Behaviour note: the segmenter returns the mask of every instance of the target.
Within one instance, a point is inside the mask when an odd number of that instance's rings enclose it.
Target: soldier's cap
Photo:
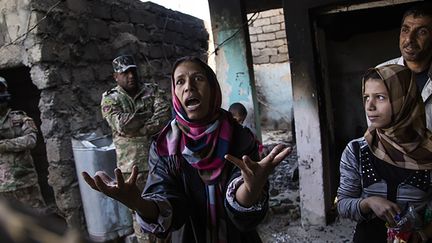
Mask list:
[[[125,71],[130,68],[134,68],[138,67],[136,65],[133,57],[129,55],[122,55],[117,57],[112,61],[112,63],[114,72],[119,73],[125,72]]]
[[[5,86],[7,89],[8,86],[6,80],[2,77],[0,75],[0,84]]]

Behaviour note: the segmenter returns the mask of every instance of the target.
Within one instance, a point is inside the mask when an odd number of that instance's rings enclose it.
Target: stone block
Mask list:
[[[284,16],[282,15],[277,15],[279,16],[274,16],[270,18],[270,20],[271,24],[275,24],[284,22]]]
[[[286,43],[283,40],[279,39],[276,40],[268,41],[266,44],[267,47],[279,47],[284,45]]]
[[[68,8],[77,14],[83,14],[90,11],[90,7],[88,5],[88,1],[84,0],[66,0],[66,4]]]
[[[250,35],[250,42],[256,42],[258,39],[256,35]]]
[[[107,4],[100,1],[91,1],[90,3],[90,7],[92,15],[97,18],[104,19],[111,19],[111,6]]]
[[[47,40],[41,45],[41,57],[40,61],[64,62],[70,60],[70,48],[69,46],[64,44],[65,43],[59,43]]]
[[[276,38],[279,39],[286,39],[286,31],[284,30],[280,30],[282,31],[278,31],[274,34],[276,34]]]
[[[82,29],[80,27],[79,21],[73,18],[67,18],[62,21],[62,28],[58,34],[57,32],[56,40],[61,40],[67,43],[74,43],[78,41],[79,39],[83,37],[82,33],[83,33]]]
[[[262,49],[260,54],[266,56],[277,55],[277,49],[275,48],[264,48],[266,49]]]
[[[270,62],[273,63],[278,63],[287,62],[289,59],[287,54],[280,54],[278,55],[274,55],[270,57]]]
[[[130,22],[137,24],[144,24],[146,23],[146,19],[145,15],[148,13],[141,10],[131,9],[130,8],[129,13]]]
[[[95,78],[95,76],[91,67],[85,66],[87,67],[80,67],[76,68],[71,71],[73,80],[73,84],[76,85],[80,86],[83,82],[84,84],[94,82]]]
[[[287,45],[283,45],[283,46],[278,47],[278,53],[283,54],[288,53],[288,49]]]
[[[257,57],[253,57],[253,63],[256,64],[262,64],[269,63],[270,58],[268,57],[270,56],[261,56],[263,55]]]
[[[83,46],[82,49],[83,49],[82,56],[82,60],[85,61],[100,61],[100,55],[98,45],[94,42],[89,42]]]
[[[264,41],[275,40],[276,38],[275,33],[269,33],[267,34],[260,34],[256,37],[258,37],[258,41]]]
[[[262,27],[264,33],[268,33],[275,32],[280,30],[280,25],[278,24],[271,24],[273,25],[263,26]]]
[[[162,46],[158,45],[154,45],[150,48],[149,53],[149,58],[154,59],[156,59],[164,57],[163,48]]]
[[[118,4],[113,4],[111,7],[111,15],[114,21],[121,22],[129,22],[129,15],[127,11]]]
[[[273,10],[269,10],[261,12],[260,13],[260,17],[263,18],[275,16],[282,14],[280,13],[280,9],[271,9]]]
[[[253,27],[266,26],[270,24],[271,24],[270,19],[271,18],[260,18],[256,20],[255,20],[252,25]]]
[[[133,24],[127,23],[113,23],[109,26],[110,32],[110,34],[113,36],[117,36],[121,33],[129,33],[134,34],[135,32],[135,30]]]
[[[55,86],[62,82],[61,72],[54,66],[48,66],[46,65],[39,64],[32,66],[32,67],[30,71],[31,78],[34,84],[36,85],[39,90],[50,88]]]
[[[263,31],[262,27],[249,27],[249,34],[259,34],[263,33]]]
[[[150,34],[145,25],[141,24],[139,24],[135,26],[136,35],[140,41],[141,41],[145,42],[150,40]]]
[[[72,149],[72,145],[70,140],[65,139],[61,138],[57,138],[53,137],[55,138],[50,138],[46,139],[46,145],[47,159],[52,162],[55,161],[69,160],[73,159]]]
[[[99,39],[109,39],[110,35],[110,30],[107,23],[104,21],[97,19],[90,19],[88,22],[88,33],[89,37]]]
[[[251,47],[254,49],[262,49],[266,47],[266,42],[253,42],[255,43],[251,43]]]

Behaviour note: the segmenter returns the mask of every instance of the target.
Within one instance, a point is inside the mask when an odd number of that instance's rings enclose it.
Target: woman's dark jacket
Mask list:
[[[206,192],[205,185],[202,181],[196,169],[191,166],[180,156],[170,156],[162,157],[157,154],[155,142],[153,142],[149,154],[149,167],[150,169],[147,183],[142,196],[146,198],[152,198],[160,209],[161,214],[166,214],[166,210],[161,210],[162,204],[166,205],[166,199],[172,207],[172,221],[168,229],[165,229],[156,223],[156,229],[153,225],[152,231],[159,237],[166,237],[169,231],[172,231],[171,238],[173,242],[201,243],[206,241],[206,212],[207,208],[206,201]],[[246,243],[261,242],[255,228],[261,221],[264,217],[268,209],[268,193],[266,193],[264,202],[260,210],[254,210],[247,212],[240,212],[234,209],[226,200],[225,195],[227,187],[231,181],[241,175],[240,170],[229,161],[225,161],[226,163],[225,167],[227,174],[223,184],[224,205],[226,214],[225,219],[227,226],[227,236],[228,242],[244,242]],[[233,128],[233,134],[230,146],[229,154],[233,155],[240,158],[244,155],[248,155],[253,161],[259,161],[258,150],[255,138],[248,128],[235,124]],[[140,220],[144,229],[149,231],[147,227],[148,223]]]

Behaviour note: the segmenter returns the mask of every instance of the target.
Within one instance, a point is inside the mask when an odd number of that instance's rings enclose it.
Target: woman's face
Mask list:
[[[190,120],[199,120],[203,118],[208,114],[210,107],[210,102],[211,90],[209,82],[206,76],[205,70],[198,64],[191,62],[186,61],[178,65],[175,70],[173,75],[174,79],[175,94],[180,101],[187,115]]]
[[[383,81],[379,79],[368,79],[365,83],[364,93],[363,96],[365,111],[367,116],[373,127],[378,128],[384,128],[389,125],[392,119],[392,110],[388,92],[386,87]]]

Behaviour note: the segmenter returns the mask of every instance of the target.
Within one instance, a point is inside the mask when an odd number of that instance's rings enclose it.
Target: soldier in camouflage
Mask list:
[[[102,114],[108,123],[112,130],[114,144],[116,148],[117,162],[117,166],[123,173],[126,179],[131,174],[133,165],[137,165],[139,172],[137,183],[140,190],[143,190],[147,176],[148,170],[148,165],[147,165],[151,136],[155,134],[166,125],[171,116],[170,115],[169,101],[164,100],[163,94],[156,85],[145,83],[140,83],[138,78],[137,67],[132,56],[127,55],[123,55],[114,59],[112,63],[114,71],[113,76],[117,83],[117,86],[105,92],[102,97],[101,106]],[[135,228],[140,226],[134,223]]]
[[[37,136],[37,128],[32,118],[28,117],[24,111],[12,111],[7,104],[10,99],[10,95],[7,90],[8,87],[5,79],[0,76],[0,197],[9,200],[20,202],[27,206],[39,209],[45,209],[45,204],[38,182],[37,175],[30,152],[31,149],[35,147]]]

